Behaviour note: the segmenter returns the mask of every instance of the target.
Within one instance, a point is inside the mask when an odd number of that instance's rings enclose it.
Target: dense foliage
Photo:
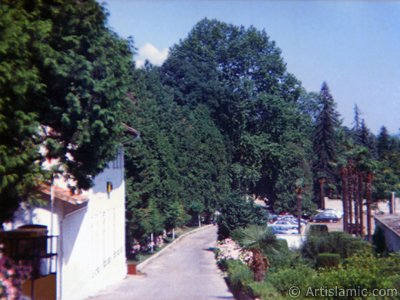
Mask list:
[[[115,155],[122,129],[121,123],[125,98],[131,78],[132,52],[128,41],[121,39],[106,26],[106,14],[96,1],[0,1],[0,34],[1,38],[0,55],[0,172],[1,176],[0,191],[1,206],[0,220],[10,218],[13,211],[21,200],[32,194],[32,189],[45,179],[41,174],[40,162],[45,158],[57,158],[60,167],[58,172],[75,180],[78,188],[88,189],[92,184],[93,177],[98,174]]]
[[[286,251],[280,246],[276,252],[282,258],[278,260],[270,260],[271,267],[264,281],[256,281],[252,274],[252,265],[247,262],[232,259],[225,262],[227,269],[228,282],[234,293],[238,296],[245,294],[254,298],[267,299],[291,299],[295,298],[302,299],[314,298],[323,299],[399,299],[398,289],[399,285],[399,254],[392,254],[385,257],[374,255],[368,242],[363,241],[341,232],[332,232],[328,234],[314,234],[307,236],[308,240],[303,247],[302,252],[294,250]],[[256,249],[261,249],[267,254],[269,245]],[[286,257],[288,263],[282,264]],[[312,248],[318,251],[308,251]]]
[[[296,102],[301,92],[299,82],[286,69],[280,50],[264,31],[259,31],[253,27],[247,28],[235,26],[214,20],[204,19],[194,26],[188,37],[173,47],[167,60],[161,68],[163,83],[173,89],[176,102],[182,106],[193,108],[199,105],[206,105],[209,109],[214,122],[223,135],[228,155],[227,159],[229,175],[231,179],[231,189],[244,194],[251,194],[268,199],[276,209],[284,210],[292,206],[286,202],[292,200],[295,181],[300,178],[310,179],[309,163],[310,145],[307,133],[308,119],[302,114]]]
[[[267,223],[267,216],[261,208],[254,205],[253,201],[249,201],[240,195],[236,193],[227,196],[221,204],[220,209],[220,215],[217,220],[218,224],[218,239],[221,240],[231,236],[232,232],[236,229],[246,227],[250,225],[261,225]]]

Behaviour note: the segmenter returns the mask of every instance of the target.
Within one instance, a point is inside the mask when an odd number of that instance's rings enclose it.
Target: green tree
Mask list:
[[[213,214],[219,204],[229,191],[229,186],[228,167],[226,149],[224,144],[223,137],[215,125],[210,116],[209,110],[204,106],[199,106],[192,110],[184,110],[181,118],[174,126],[175,147],[177,155],[176,160],[180,175],[179,181],[182,186],[180,197],[185,200],[186,205],[193,218],[197,220],[199,213],[203,213],[206,221],[210,221]]]
[[[30,108],[37,113],[41,124],[50,128],[46,133],[45,142],[48,157],[57,158],[67,174],[76,180],[79,188],[90,188],[93,177],[98,174],[115,155],[122,129],[121,125],[124,102],[130,82],[130,72],[132,64],[132,52],[129,42],[120,38],[107,27],[107,15],[95,0],[80,2],[69,0],[64,2],[52,1],[45,3],[36,0],[33,5],[25,5],[27,11],[33,18],[51,22],[51,29],[46,39],[34,41],[39,45],[32,54],[38,68],[41,82],[44,88],[40,92],[29,96],[36,99]],[[31,1],[20,1],[25,4]]]
[[[124,100],[130,80],[131,59],[132,53],[130,43],[121,39],[108,29],[106,22],[106,13],[96,1],[77,2],[72,0],[64,1],[10,1],[6,0],[0,3],[1,59],[1,116],[1,147],[2,182],[1,191],[2,210],[8,216],[17,203],[30,194],[32,186],[38,184],[42,179],[37,174],[40,169],[40,163],[43,158],[39,148],[44,148],[46,158],[57,158],[64,175],[77,181],[78,188],[89,188],[92,184],[93,177],[98,174],[115,155],[122,129],[121,124]]]
[[[382,126],[379,134],[377,138],[377,147],[378,159],[383,160],[387,158],[392,147],[391,146],[391,139],[387,129],[385,126]]]
[[[358,129],[353,129],[355,133],[355,140],[357,144],[363,147],[367,148],[373,157],[377,157],[376,140],[375,136],[370,132],[369,128],[368,128],[364,119],[362,119],[360,125]]]
[[[314,158],[313,163],[314,187],[315,195],[319,195],[319,203],[323,209],[323,197],[326,195],[329,185],[336,186],[337,182],[337,178],[336,166],[337,156],[336,152],[337,146],[336,140],[337,136],[337,131],[340,124],[339,121],[339,116],[335,108],[336,105],[326,82],[325,81],[322,85],[319,97],[322,107],[320,114],[318,116],[313,135],[313,148]]]
[[[36,38],[42,38],[48,34],[49,28],[49,22],[30,21],[30,16],[24,10],[1,1],[0,9],[0,143],[0,223],[12,217],[12,214],[17,207],[19,202],[26,197],[37,182],[43,180],[40,169],[37,163],[41,160],[38,150],[38,145],[40,141],[40,134],[38,116],[36,112],[25,109],[30,100],[29,94],[35,93],[43,89],[38,70],[31,60],[32,37],[35,33]]]
[[[266,221],[266,215],[262,212],[261,208],[255,206],[253,200],[247,200],[243,197],[236,193],[231,194],[227,196],[227,197],[221,204],[219,211],[220,215],[217,221],[218,225],[218,239],[221,240],[231,236],[232,231],[238,228],[242,227],[246,227],[250,225],[265,225]]]
[[[226,168],[226,151],[222,136],[212,120],[208,108],[200,106],[192,110],[177,105],[170,91],[161,84],[159,69],[148,64],[143,69],[134,71],[134,83],[132,87],[131,100],[127,110],[129,115],[128,124],[138,129],[141,133],[140,140],[126,139],[125,144],[127,177],[130,183],[127,195],[127,224],[128,243],[135,239],[141,239],[141,235],[146,234],[144,230],[136,230],[141,226],[136,211],[147,208],[152,200],[164,219],[163,227],[169,230],[186,223],[188,214],[196,224],[200,215],[204,215],[208,221],[229,189],[229,183]]]
[[[400,157],[399,159],[400,148],[399,137],[391,136],[385,127],[382,127],[380,132],[377,138],[377,155],[379,163],[379,170],[376,174],[375,181],[374,198],[379,199],[389,199],[391,192],[400,193]]]
[[[247,29],[215,20],[203,19],[195,25],[186,39],[172,47],[169,57],[162,67],[165,83],[175,88],[178,103],[188,103],[193,106],[202,103],[208,103],[213,113],[217,113],[221,122],[228,126],[237,121],[231,119],[236,107],[244,99],[252,98],[259,93],[264,92],[283,97],[289,101],[296,100],[299,92],[298,83],[291,74],[287,73],[280,51],[264,31],[260,31],[253,27]]]
[[[288,73],[280,51],[264,31],[260,31],[252,27],[246,28],[220,22],[216,20],[204,19],[197,23],[186,38],[172,48],[168,59],[161,68],[163,83],[173,88],[175,100],[178,104],[193,108],[199,105],[207,105],[212,117],[223,135],[229,162],[229,174],[231,178],[231,188],[243,194],[253,194],[273,200],[277,199],[276,188],[277,180],[283,176],[277,156],[284,149],[290,148],[292,143],[302,147],[307,136],[305,132],[299,134],[306,126],[297,102],[301,91],[299,83],[292,75]],[[297,137],[296,141],[288,136]],[[284,164],[291,167],[296,164]],[[309,155],[309,147],[305,152]],[[289,111],[289,116],[284,115]],[[279,196],[279,201],[284,198]]]

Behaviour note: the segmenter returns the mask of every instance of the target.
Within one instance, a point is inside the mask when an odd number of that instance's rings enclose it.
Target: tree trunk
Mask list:
[[[371,240],[372,233],[371,222],[371,206],[372,198],[371,200],[372,190],[372,185],[373,175],[370,171],[367,175],[366,185],[366,189],[367,207],[367,237],[370,242]]]
[[[260,282],[264,281],[267,269],[268,269],[269,263],[266,257],[262,254],[260,250],[256,249],[252,250],[253,255],[253,259],[251,264],[250,267],[253,273],[255,281]]]
[[[344,232],[348,232],[348,193],[347,189],[348,179],[348,171],[346,166],[343,166],[341,170],[342,184],[342,195],[343,215],[343,230]]]
[[[364,196],[363,189],[363,184],[364,174],[360,172],[359,175],[359,181],[358,179],[359,185],[359,202],[360,200],[359,206],[360,212],[359,210],[360,222],[360,233],[361,237],[363,237],[365,236],[364,227],[364,222],[363,203]]]
[[[354,192],[353,189],[353,182],[352,177],[353,173],[353,169],[351,164],[349,164],[349,166],[348,171],[349,169],[348,178],[348,209],[349,207],[348,214],[348,232],[351,233],[352,233],[353,229],[353,213],[352,209]]]
[[[355,218],[354,227],[354,233],[357,237],[360,234],[359,229],[359,190],[358,177],[358,173],[356,170],[353,175],[354,189],[354,220]]]
[[[323,211],[325,209],[324,192],[324,184],[326,180],[324,179],[326,178],[321,178],[319,179],[320,191],[320,206]]]

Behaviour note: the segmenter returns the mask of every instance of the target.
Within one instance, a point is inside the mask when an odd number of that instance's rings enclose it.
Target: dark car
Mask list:
[[[329,213],[323,212],[314,216],[312,219],[313,222],[335,222],[335,223],[339,221],[339,220],[338,216],[332,213]]]

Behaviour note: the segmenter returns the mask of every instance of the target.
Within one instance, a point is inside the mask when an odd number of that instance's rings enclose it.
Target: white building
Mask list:
[[[58,241],[53,243],[57,253],[57,262],[52,270],[56,272],[55,280],[56,298],[65,300],[84,299],[104,288],[124,278],[127,272],[125,250],[125,192],[123,151],[120,150],[116,159],[110,163],[106,169],[94,179],[94,187],[77,195],[71,195],[66,182],[60,179],[55,180],[52,190],[54,200],[52,206],[50,199],[50,187],[42,186],[41,191],[44,200],[49,200],[44,207],[22,208],[16,213],[14,223],[5,226],[7,230],[15,229],[24,224],[38,224],[47,226],[48,234],[58,236]]]

